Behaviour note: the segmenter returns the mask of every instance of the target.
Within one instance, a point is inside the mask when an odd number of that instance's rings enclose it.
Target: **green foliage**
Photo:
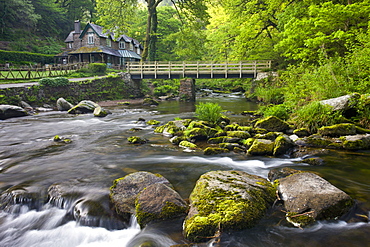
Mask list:
[[[34,63],[40,63],[42,64],[51,63],[55,60],[53,55],[47,55],[35,53],[25,52],[12,51],[8,51],[0,50],[0,61],[4,61],[15,63],[25,62]]]
[[[222,117],[223,116],[222,113],[223,110],[221,106],[216,103],[212,103],[210,102],[204,103],[200,102],[200,103],[196,105],[195,116],[200,120],[207,121],[211,123],[218,123]]]
[[[49,87],[61,87],[69,85],[69,80],[67,78],[63,77],[57,77],[55,78],[43,78],[39,80],[39,84],[40,86]]]
[[[263,106],[259,109],[262,113],[264,117],[274,116],[279,118],[283,120],[287,120],[289,117],[291,112],[290,108],[283,104],[279,104],[277,105],[273,105]]]
[[[297,128],[303,128],[303,127],[307,128],[310,133],[316,133],[318,129],[323,126],[328,126],[333,125],[340,122],[341,118],[341,114],[338,112],[334,112],[330,106],[321,104],[320,102],[315,101],[304,106],[296,111],[292,119],[291,119]]]
[[[105,74],[105,73],[107,69],[107,65],[104,63],[90,63],[88,66],[88,68],[92,73],[97,74]]]

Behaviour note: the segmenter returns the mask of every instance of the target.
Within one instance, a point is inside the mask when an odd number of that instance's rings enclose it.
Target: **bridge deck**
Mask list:
[[[229,62],[201,62],[157,62],[135,63],[131,62],[127,63],[127,72],[130,73],[133,79],[173,79],[189,77],[190,78],[255,78],[258,72],[271,68],[271,61],[251,61]]]

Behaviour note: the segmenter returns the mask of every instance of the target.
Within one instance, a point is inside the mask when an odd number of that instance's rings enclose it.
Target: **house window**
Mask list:
[[[106,41],[107,45],[107,47],[111,47],[112,45],[111,39],[108,38]]]
[[[133,43],[130,43],[130,50],[133,51],[133,47],[134,49],[133,44]]]
[[[120,41],[119,44],[119,48],[121,49],[125,49],[125,42],[124,41]]]
[[[68,43],[68,48],[71,49],[73,48],[73,43],[71,42]]]
[[[94,44],[94,34],[95,33],[92,32],[88,33],[88,44]]]
[[[137,47],[137,52],[136,52],[139,56],[141,52],[140,47]]]

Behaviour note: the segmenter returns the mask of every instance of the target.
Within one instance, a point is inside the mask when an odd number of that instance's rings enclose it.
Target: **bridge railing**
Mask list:
[[[271,61],[251,61],[229,62],[208,62],[202,61],[188,62],[160,62],[157,61],[153,62],[130,62],[126,64],[127,72],[133,75],[139,75],[143,78],[148,75],[153,76],[154,78],[166,76],[166,75],[170,78],[175,75],[185,77],[188,75],[193,75],[198,78],[202,75],[208,75],[212,78],[217,75],[224,75],[225,79],[230,75],[239,75],[241,79],[244,74],[253,74],[255,78],[257,74],[263,70],[271,68]]]

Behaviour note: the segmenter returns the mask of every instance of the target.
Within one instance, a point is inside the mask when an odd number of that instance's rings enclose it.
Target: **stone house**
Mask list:
[[[125,35],[122,35],[116,38],[113,32],[104,32],[103,27],[89,22],[83,30],[81,30],[81,26],[79,21],[75,21],[74,26],[74,30],[70,32],[65,41],[66,45],[65,51],[55,56],[57,63],[62,64],[82,62],[95,63],[105,63],[109,66],[114,65],[123,65],[129,61],[140,61],[143,47],[138,41]]]

